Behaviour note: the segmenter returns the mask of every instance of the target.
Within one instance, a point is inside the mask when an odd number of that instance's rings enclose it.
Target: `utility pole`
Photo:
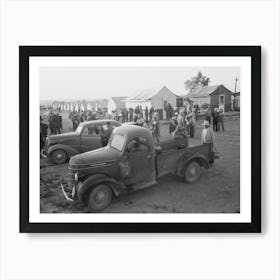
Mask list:
[[[236,91],[238,78],[236,76],[235,81],[235,90],[234,94],[236,94]]]
[[[234,80],[235,80],[235,88],[234,93],[233,108],[235,111],[236,107],[236,95],[237,83],[238,79],[236,76]]]

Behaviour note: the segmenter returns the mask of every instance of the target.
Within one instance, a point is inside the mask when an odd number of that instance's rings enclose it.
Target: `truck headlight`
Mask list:
[[[76,182],[78,182],[79,181],[78,174],[79,173],[75,173],[74,177]]]

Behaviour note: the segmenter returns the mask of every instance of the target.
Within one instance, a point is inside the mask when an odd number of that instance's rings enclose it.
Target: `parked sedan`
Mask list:
[[[107,129],[107,122],[109,122],[113,128],[117,127],[121,125],[118,121],[105,119],[103,120],[99,120],[83,122],[77,127],[76,131],[72,132],[54,135],[49,135],[46,140],[46,148],[47,156],[56,164],[60,164],[66,162],[71,157],[78,154],[97,149],[102,147],[101,140],[101,129]]]

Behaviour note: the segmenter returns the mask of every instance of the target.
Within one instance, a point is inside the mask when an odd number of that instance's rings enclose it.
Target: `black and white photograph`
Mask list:
[[[104,226],[114,223],[120,225],[134,223],[143,231],[148,229],[140,225],[146,223],[150,226],[164,225],[165,229],[156,230],[176,230],[168,228],[168,223],[185,225],[195,223],[191,230],[195,231],[198,224],[218,224],[218,228],[227,223],[233,229],[222,229],[234,231],[258,221],[258,198],[252,208],[252,197],[258,194],[251,177],[251,156],[259,157],[258,146],[252,142],[258,140],[251,137],[251,104],[252,86],[256,92],[254,102],[258,101],[258,81],[251,83],[253,75],[259,76],[257,61],[253,64],[251,57],[258,59],[260,47],[199,47],[204,56],[196,55],[198,48],[188,47],[82,47],[24,47],[20,47],[22,67],[26,67],[25,52],[30,52],[28,65],[29,83],[29,172],[29,196],[22,190],[21,209],[24,214],[28,207],[29,223],[72,223],[85,224],[98,223]],[[24,76],[27,72],[22,69],[22,90],[26,89]],[[39,52],[43,55],[32,56],[32,52]],[[215,55],[220,51],[225,51],[225,55]],[[22,103],[23,115],[27,115]],[[254,107],[257,113],[257,103]]]
[[[204,67],[40,67],[40,213],[78,213],[82,212],[123,213],[240,213],[240,81],[240,67]]]

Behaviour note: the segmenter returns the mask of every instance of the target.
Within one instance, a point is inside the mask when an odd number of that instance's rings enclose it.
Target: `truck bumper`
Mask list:
[[[72,188],[71,195],[69,193],[66,189],[66,187],[64,183],[62,182],[64,181],[61,181],[60,186],[63,194],[66,200],[70,203],[72,203],[74,201],[75,191],[75,184]]]
[[[72,180],[69,182],[63,180],[65,179],[62,179],[60,183],[60,187],[64,196],[66,200],[70,203],[74,202],[75,198],[77,197],[77,189],[78,189],[81,182],[77,182]]]

